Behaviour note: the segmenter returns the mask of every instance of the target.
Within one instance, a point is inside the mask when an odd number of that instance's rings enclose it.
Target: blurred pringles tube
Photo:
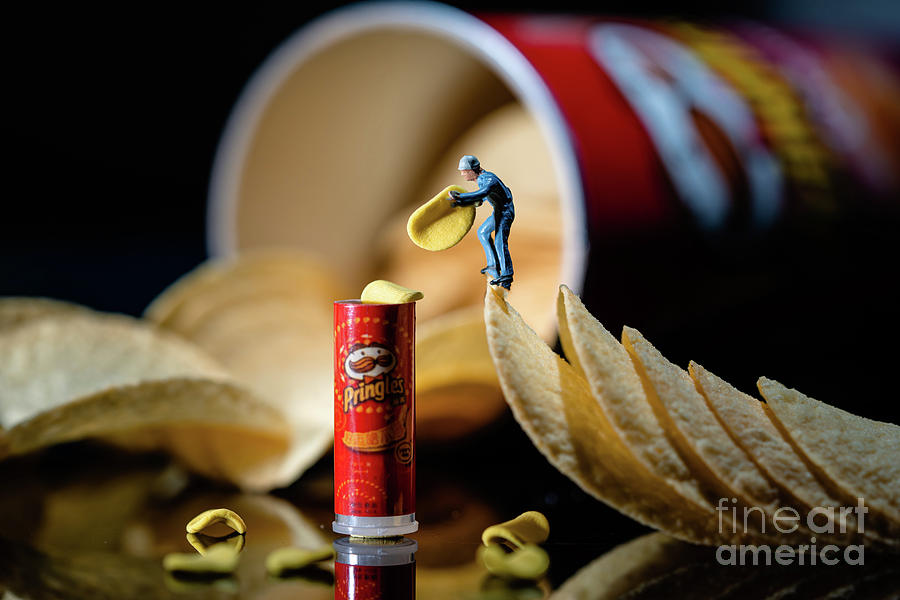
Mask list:
[[[741,23],[702,27],[688,22],[617,20],[588,16],[474,15],[439,3],[363,3],[337,10],[309,24],[285,41],[253,75],[232,113],[217,153],[211,181],[208,228],[211,252],[218,256],[263,246],[296,246],[321,256],[353,287],[378,276],[425,291],[418,316],[424,328],[433,317],[477,307],[483,299],[482,252],[473,234],[449,252],[427,253],[406,240],[405,223],[411,211],[449,183],[459,183],[458,156],[473,153],[514,191],[517,217],[509,241],[517,275],[510,300],[547,341],[555,340],[555,300],[559,282],[578,290],[605,285],[599,274],[611,260],[609,240],[656,239],[658,232],[691,234],[766,231],[790,219],[833,219],[863,203],[873,204],[897,191],[900,157],[900,90],[895,73],[874,55],[829,40],[798,36],[764,25]],[[427,420],[428,404],[422,401],[420,419]]]
[[[414,600],[416,596],[416,574],[415,553],[419,549],[416,541],[406,538],[385,538],[379,539],[350,537],[337,539],[334,543],[335,553],[335,597],[344,600]]]

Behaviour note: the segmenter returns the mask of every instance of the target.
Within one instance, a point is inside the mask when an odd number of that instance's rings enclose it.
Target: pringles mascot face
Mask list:
[[[392,351],[382,344],[374,343],[370,345],[356,344],[351,347],[344,362],[345,373],[352,379],[362,381],[367,378],[371,379],[387,373],[393,370],[397,363],[397,359]]]

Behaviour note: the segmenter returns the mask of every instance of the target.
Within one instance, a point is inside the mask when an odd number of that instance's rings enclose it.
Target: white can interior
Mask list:
[[[515,165],[528,173],[541,168],[552,181],[559,213],[552,225],[559,240],[558,269],[527,285],[527,264],[517,264],[514,246],[519,218],[527,211],[527,192],[482,156],[484,167],[495,171],[513,190],[518,218],[510,237],[516,274],[513,292],[534,297],[525,302],[541,308],[536,327],[547,335],[555,326],[552,310],[559,282],[579,290],[583,279],[588,247],[581,180],[568,129],[548,89],[532,66],[506,38],[472,15],[444,5],[417,3],[363,4],[336,11],[304,27],[280,46],[257,71],[240,97],[218,148],[211,180],[208,217],[208,238],[211,255],[221,256],[257,247],[293,246],[323,257],[348,286],[360,287],[370,279],[381,277],[378,251],[386,228],[413,202],[424,202],[441,188],[423,196],[435,173],[446,173],[446,184],[463,183],[447,154],[461,134],[500,107],[519,104],[533,120],[551,164]],[[476,224],[487,218],[489,207],[480,209]],[[470,264],[475,274],[482,264]],[[415,287],[417,282],[398,282]]]

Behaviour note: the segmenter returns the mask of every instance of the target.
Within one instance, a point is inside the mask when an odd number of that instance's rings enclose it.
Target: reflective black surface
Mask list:
[[[331,532],[332,490],[330,459],[328,455],[291,487],[266,495],[250,495],[187,475],[159,455],[125,455],[98,444],[80,442],[0,464],[0,587],[22,598],[335,598],[335,568],[332,563],[320,564],[279,579],[266,575],[265,558],[273,549],[286,546],[318,548],[339,538]],[[715,549],[687,545],[646,529],[589,497],[549,466],[508,418],[458,448],[424,448],[420,449],[418,516],[422,529],[408,538],[416,541],[414,579],[418,599],[496,599],[542,598],[561,588],[574,595],[561,597],[624,598],[887,598],[900,592],[900,575],[895,557],[879,556],[867,548],[864,565],[724,566],[717,563]],[[535,583],[511,582],[492,577],[474,560],[482,529],[529,509],[542,510],[549,518],[552,534],[544,545],[552,559],[547,578]],[[202,510],[223,505],[243,516],[248,529],[239,567],[233,576],[215,579],[174,577],[162,569],[162,557],[169,552],[193,552],[184,534],[184,524]]]

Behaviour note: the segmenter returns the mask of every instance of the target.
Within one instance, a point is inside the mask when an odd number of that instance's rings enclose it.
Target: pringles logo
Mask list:
[[[406,397],[407,387],[404,378],[392,375],[398,363],[396,353],[382,343],[356,343],[350,347],[343,363],[344,372],[349,380],[342,393],[342,406],[344,413],[354,413],[354,419],[363,431],[345,431],[342,440],[346,446],[356,451],[371,452],[386,450],[405,438],[407,414]]]
[[[361,403],[371,400],[380,403],[391,397],[393,406],[405,402],[405,383],[402,377],[391,377],[390,374],[397,365],[397,359],[393,351],[381,344],[354,344],[350,349],[344,361],[344,371],[351,381],[343,390],[343,409],[346,414]]]

